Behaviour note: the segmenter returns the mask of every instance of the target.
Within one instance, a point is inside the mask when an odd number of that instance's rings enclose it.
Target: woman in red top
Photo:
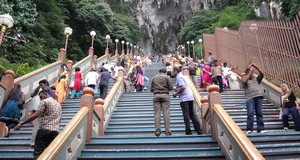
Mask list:
[[[76,67],[78,68],[75,68],[74,84],[74,85],[71,92],[71,98],[74,98],[75,94],[76,94],[77,97],[80,97],[80,93],[81,87],[82,86],[81,83],[82,79],[82,75],[80,71],[80,68]]]

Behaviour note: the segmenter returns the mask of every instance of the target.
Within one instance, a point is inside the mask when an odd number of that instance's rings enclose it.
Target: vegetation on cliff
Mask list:
[[[24,44],[20,44],[7,38],[0,48],[0,72],[6,69],[13,69],[20,76],[47,64],[56,61],[59,49],[64,47],[65,39],[64,28],[69,26],[73,29],[73,33],[70,37],[67,53],[67,58],[75,62],[83,58],[88,55],[88,49],[91,44],[91,40],[90,31],[94,30],[97,34],[94,43],[95,53],[99,56],[103,55],[106,45],[105,35],[110,34],[112,40],[117,38],[124,41],[134,43],[138,42],[141,32],[136,20],[129,12],[128,6],[118,3],[114,4],[113,11],[109,4],[96,0],[71,0],[67,1],[61,0],[29,0],[25,1],[21,0],[0,0],[0,14],[10,13],[14,20],[14,24],[13,28],[9,29],[6,34],[13,37],[18,33],[22,33],[30,41]],[[134,32],[137,36],[132,36]],[[117,13],[114,11],[123,11]]]

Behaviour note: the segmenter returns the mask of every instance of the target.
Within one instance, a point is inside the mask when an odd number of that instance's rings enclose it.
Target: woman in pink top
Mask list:
[[[211,67],[209,66],[207,61],[204,61],[204,66],[202,68],[202,76],[200,86],[200,88],[204,88],[206,89],[208,85],[211,85],[212,83],[211,71]]]

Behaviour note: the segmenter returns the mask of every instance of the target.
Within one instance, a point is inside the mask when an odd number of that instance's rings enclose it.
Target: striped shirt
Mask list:
[[[38,110],[42,113],[39,118],[40,125],[40,129],[47,129],[53,131],[58,131],[60,123],[62,109],[60,103],[59,103],[54,99],[52,97],[48,97],[50,98],[43,99],[40,103]]]

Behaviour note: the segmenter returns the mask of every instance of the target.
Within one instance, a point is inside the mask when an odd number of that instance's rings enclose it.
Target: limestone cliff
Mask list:
[[[177,34],[180,30],[184,23],[186,21],[191,18],[193,13],[201,9],[207,8],[211,5],[212,1],[207,2],[207,0],[137,0],[134,2],[136,6],[136,15],[140,26],[141,26],[144,33],[144,37],[143,37],[138,45],[142,47],[148,53],[156,53],[161,52],[165,53],[167,52],[174,51],[178,45]]]

